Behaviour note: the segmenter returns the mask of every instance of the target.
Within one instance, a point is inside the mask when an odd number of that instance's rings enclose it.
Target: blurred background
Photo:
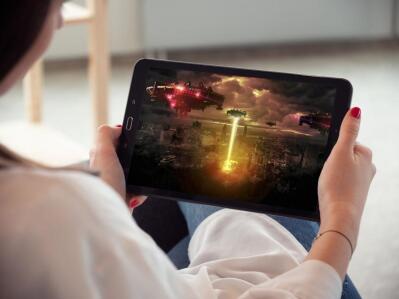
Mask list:
[[[355,284],[364,298],[399,298],[399,292],[399,196],[397,191],[399,176],[399,160],[397,156],[399,121],[397,115],[399,104],[397,93],[399,81],[399,0],[277,0],[202,0],[120,0],[116,1],[98,0],[70,1],[64,9],[66,24],[56,35],[42,62],[36,65],[26,78],[0,99],[0,140],[20,153],[51,165],[63,165],[87,159],[95,129],[101,123],[117,124],[122,122],[134,63],[141,57],[169,59],[256,69],[347,78],[354,86],[353,104],[363,109],[360,141],[373,149],[377,175],[373,183],[363,220],[359,242],[349,272]]]

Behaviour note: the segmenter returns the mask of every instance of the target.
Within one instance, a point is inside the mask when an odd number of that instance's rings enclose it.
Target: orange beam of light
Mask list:
[[[231,172],[232,168],[232,162],[231,158],[235,141],[237,133],[238,123],[240,118],[238,117],[234,117],[233,119],[231,132],[230,137],[228,150],[227,155],[226,161],[225,159],[223,166],[223,171],[226,172]]]

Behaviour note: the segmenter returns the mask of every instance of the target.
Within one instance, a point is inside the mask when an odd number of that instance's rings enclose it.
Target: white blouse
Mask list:
[[[307,253],[301,245],[286,229],[266,215],[225,209],[210,216],[196,229],[189,246],[190,265],[187,269],[177,270],[168,258],[157,246],[151,238],[136,225],[126,206],[118,195],[98,178],[72,171],[52,171],[15,168],[0,171],[0,298],[136,298],[151,299],[156,298],[259,299],[275,298],[326,299],[341,298],[342,280],[332,267],[320,261],[312,260],[303,262]]]

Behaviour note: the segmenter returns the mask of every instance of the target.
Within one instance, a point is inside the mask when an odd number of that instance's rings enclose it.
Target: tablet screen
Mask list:
[[[198,196],[210,199],[235,202],[275,205],[293,209],[310,210],[317,208],[317,181],[325,159],[325,154],[336,93],[336,87],[312,82],[284,81],[268,78],[229,76],[220,74],[169,69],[152,68],[147,71],[144,96],[141,103],[138,129],[135,133],[135,138],[131,169],[128,180],[128,184],[174,192],[192,197]]]

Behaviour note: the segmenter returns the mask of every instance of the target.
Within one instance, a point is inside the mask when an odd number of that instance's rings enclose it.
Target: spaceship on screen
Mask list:
[[[245,117],[247,114],[248,113],[242,110],[236,109],[231,109],[227,111],[227,115],[234,117],[241,118],[241,117]]]
[[[323,135],[327,133],[331,125],[331,115],[326,113],[311,113],[309,114],[301,115],[299,119],[299,125],[301,126],[304,124],[306,124],[311,128],[318,130]]]
[[[175,82],[173,83],[162,83],[156,82],[151,86],[147,87],[146,91],[152,102],[163,102],[169,105],[169,107],[177,112],[179,116],[184,116],[193,110],[200,110],[204,111],[206,108],[214,106],[218,110],[222,110],[225,97],[222,95],[216,92],[209,86],[207,87],[202,81],[196,86],[189,81],[182,83]]]

